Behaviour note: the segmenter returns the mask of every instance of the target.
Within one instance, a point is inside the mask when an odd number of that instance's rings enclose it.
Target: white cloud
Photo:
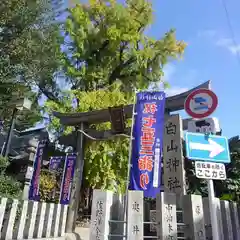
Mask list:
[[[199,31],[197,35],[198,37],[205,38],[209,40],[215,45],[219,47],[221,47],[227,49],[231,54],[235,55],[239,53],[240,53],[240,44],[235,44],[233,40],[234,39],[219,36],[218,32],[215,30],[202,30],[204,31]]]
[[[234,44],[234,41],[232,39],[228,38],[221,38],[217,40],[216,45],[220,47],[223,47],[230,51],[232,54],[237,55],[235,54],[240,53],[240,44]]]

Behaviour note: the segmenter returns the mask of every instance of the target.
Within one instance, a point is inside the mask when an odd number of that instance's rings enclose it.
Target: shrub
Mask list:
[[[21,195],[21,191],[22,187],[20,182],[16,181],[14,178],[7,176],[4,175],[4,173],[1,173],[0,176],[0,196],[2,197],[15,198],[19,198]]]
[[[10,165],[9,164],[8,158],[4,157],[0,155],[0,173],[5,172],[6,168]]]
[[[41,201],[49,202],[50,200],[52,203],[52,194],[56,186],[56,178],[54,174],[47,170],[42,170],[40,176],[40,197]]]

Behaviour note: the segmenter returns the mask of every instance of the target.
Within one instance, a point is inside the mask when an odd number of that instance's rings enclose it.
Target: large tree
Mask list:
[[[163,68],[166,63],[172,59],[180,57],[184,50],[185,46],[184,42],[176,40],[174,30],[169,30],[161,39],[157,40],[145,35],[145,31],[152,22],[153,18],[153,12],[151,4],[145,0],[126,0],[123,5],[114,0],[106,1],[91,0],[86,4],[78,4],[68,10],[68,15],[64,29],[65,39],[63,50],[62,66],[63,74],[70,91],[61,93],[59,98],[46,102],[46,108],[49,113],[53,110],[64,112],[69,112],[74,111],[70,101],[75,97],[78,103],[76,111],[89,111],[95,109],[100,109],[118,105],[131,103],[133,100],[134,89],[146,89],[160,83],[163,72]],[[128,150],[128,140],[116,139],[104,142],[100,141],[92,142],[87,145],[85,156],[85,178],[91,187],[106,188],[113,188],[113,184],[121,192],[126,185]],[[55,130],[59,133],[63,130],[57,119],[51,118],[50,128]],[[110,123],[89,126],[98,129],[110,129]],[[54,95],[51,89],[47,89],[48,94]],[[73,131],[73,128],[67,128],[67,132]]]
[[[152,22],[153,18],[153,12],[151,4],[145,0],[126,0],[124,4],[120,4],[116,0],[106,1],[101,1],[93,0],[86,4],[78,4],[68,10],[68,15],[64,29],[65,35],[65,40],[63,50],[63,70],[71,89],[76,89],[86,91],[96,90],[100,88],[105,88],[117,81],[122,82],[124,88],[128,89],[139,88],[146,88],[153,83],[159,82],[163,74],[163,67],[170,59],[174,59],[180,56],[183,52],[186,44],[175,39],[175,32],[172,28],[159,40],[146,36],[145,31]]]
[[[47,0],[49,1],[42,0],[38,1],[34,0],[2,0],[0,6],[0,83],[1,117],[7,120],[10,116],[12,111],[11,106],[16,98],[23,96],[29,96],[34,103],[31,114],[23,115],[27,118],[21,117],[27,125],[31,125],[40,119],[40,110],[38,107],[37,101],[41,94],[45,94],[44,88],[55,88],[54,73],[58,70],[60,58],[60,51],[61,37],[59,33],[59,23],[56,22],[57,13],[61,13],[55,1]]]

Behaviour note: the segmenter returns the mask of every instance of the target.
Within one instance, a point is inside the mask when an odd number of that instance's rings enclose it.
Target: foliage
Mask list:
[[[126,0],[125,4],[121,4],[114,0],[106,1],[91,0],[88,4],[78,4],[68,10],[68,17],[64,28],[65,36],[62,62],[62,66],[67,82],[71,89],[77,89],[81,91],[89,91],[96,90],[100,88],[106,88],[113,83],[120,81],[124,90],[131,90],[135,88],[141,89],[146,88],[151,84],[159,82],[163,73],[162,69],[168,60],[178,58],[183,52],[186,44],[175,39],[175,31],[171,30],[164,35],[162,39],[156,40],[145,35],[144,32],[152,22],[152,9],[151,4],[147,1]],[[56,94],[49,89],[47,94],[52,95]],[[59,102],[58,97],[54,101]]]
[[[40,197],[41,201],[47,202],[52,200],[52,194],[51,194],[56,186],[56,178],[54,174],[49,171],[45,170],[41,170],[40,179],[39,190],[40,188]]]
[[[226,198],[227,197],[232,200],[239,201],[240,201],[240,177],[239,179],[240,173],[240,141],[239,136],[236,136],[229,139],[229,148],[231,156],[231,163],[227,165],[226,164],[227,179],[224,181],[216,181],[215,185],[216,191],[217,196]]]
[[[124,138],[116,138],[116,139],[105,141],[88,141],[85,150],[85,164],[84,168],[85,184],[93,188],[114,189],[118,191],[123,191],[126,184],[128,153],[128,139]],[[85,92],[73,91],[78,100],[81,100],[81,104],[78,106],[77,111],[82,112],[94,109],[101,109],[113,106],[124,104],[124,105],[132,102],[132,98],[131,94],[125,94],[120,91],[120,86],[114,85],[116,86],[109,87],[109,90],[100,90],[89,92]],[[66,92],[64,104],[60,105],[52,101],[46,102],[46,109],[50,110],[67,111],[71,111],[71,91],[68,95]],[[110,122],[101,124],[93,125],[89,127],[99,130],[105,130],[110,129]],[[60,129],[61,125],[57,119],[53,118],[50,122],[51,122],[50,126],[55,129]],[[65,132],[69,133],[70,128],[67,128]]]
[[[15,105],[17,100],[22,98],[25,97],[32,101],[31,113],[30,115],[28,110],[22,111],[18,111],[17,116],[15,123],[15,128],[20,131],[28,128],[34,126],[36,122],[39,122],[42,118],[39,105],[38,106],[38,101],[37,94],[31,91],[30,87],[24,86],[23,84],[13,83],[2,83],[4,82],[0,83],[0,104],[1,102],[0,109],[1,117],[4,121],[4,125],[5,129],[8,129],[14,108]]]
[[[0,173],[1,173],[5,172],[6,168],[10,165],[9,164],[8,158],[4,157],[0,155]]]
[[[102,1],[92,0],[85,4],[78,4],[68,10],[68,17],[64,29],[66,35],[64,41],[64,49],[62,61],[62,68],[68,84],[71,90],[68,92],[62,92],[57,100],[49,101],[45,104],[45,109],[49,114],[53,111],[65,112],[69,112],[73,111],[72,102],[73,97],[77,99],[78,105],[74,111],[81,112],[85,112],[97,109],[103,109],[108,107],[128,104],[133,101],[132,97],[133,89],[145,89],[159,83],[163,74],[163,67],[168,60],[178,58],[183,52],[186,44],[175,39],[175,31],[171,30],[164,35],[162,39],[156,40],[145,35],[144,32],[152,22],[152,5],[147,1],[126,0],[125,4],[121,4],[114,0],[108,1]],[[88,142],[85,151],[85,165],[84,169],[85,177],[91,187],[110,189],[114,188],[118,191],[123,191],[126,184],[128,153],[128,139],[118,138],[106,141],[102,141]],[[74,130],[72,127],[64,128],[61,126],[58,119],[51,117],[50,128],[55,134],[67,134]],[[110,123],[90,125],[90,127],[98,130],[109,129]]]
[[[38,99],[44,91],[45,88],[55,87],[52,81],[54,72],[56,72],[59,66],[60,47],[61,38],[59,35],[59,27],[55,20],[57,12],[58,7],[54,1],[50,0],[42,0],[38,1],[34,0],[3,0],[0,4],[0,96],[1,106],[0,110],[2,118],[7,125],[11,116],[15,100],[23,96],[28,97],[33,101],[31,113],[21,112],[18,117],[17,126],[20,130],[33,126],[37,122],[41,120],[40,109],[38,105]]]
[[[15,198],[19,198],[21,194],[22,184],[14,179],[14,178],[7,176],[3,174],[0,174],[0,196],[2,197]]]
[[[3,197],[16,198],[20,197],[21,191],[21,183],[17,181],[13,178],[12,177],[6,176],[5,171],[9,164],[8,158],[0,156],[0,196]]]

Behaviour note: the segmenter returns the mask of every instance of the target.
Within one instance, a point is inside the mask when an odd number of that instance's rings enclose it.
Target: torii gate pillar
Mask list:
[[[81,122],[79,127],[76,129],[77,133],[77,139],[76,150],[77,156],[74,175],[73,179],[73,183],[72,185],[70,201],[68,210],[66,226],[66,233],[70,233],[74,232],[75,228],[79,202],[81,185],[82,181],[84,162],[84,135],[82,132],[84,129],[84,124],[85,123]],[[80,130],[82,131],[77,131]]]

